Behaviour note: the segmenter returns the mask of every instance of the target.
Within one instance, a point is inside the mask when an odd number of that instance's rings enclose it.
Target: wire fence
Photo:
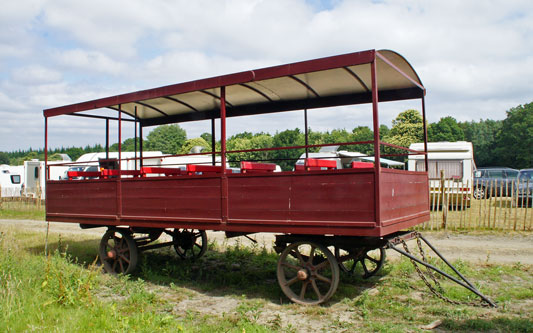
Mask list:
[[[442,179],[438,180],[431,180],[429,191],[431,216],[430,221],[418,226],[419,230],[500,230],[529,231],[533,230],[533,212],[532,208],[533,196],[533,183],[528,180],[520,180],[507,181],[495,180],[487,181],[479,180],[463,182],[451,179]]]

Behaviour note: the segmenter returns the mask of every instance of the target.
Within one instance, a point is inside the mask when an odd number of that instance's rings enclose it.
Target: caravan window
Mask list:
[[[10,176],[11,180],[11,183],[14,184],[19,184],[21,183],[21,179],[20,175],[12,175]]]
[[[440,178],[440,171],[443,170],[445,178],[454,178],[463,179],[463,160],[429,160],[428,163],[429,172],[428,173],[430,179],[436,179]],[[416,164],[416,171],[424,171],[424,160],[419,160]]]

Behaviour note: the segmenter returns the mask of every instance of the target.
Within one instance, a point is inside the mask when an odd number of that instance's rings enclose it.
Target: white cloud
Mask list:
[[[32,65],[30,66],[16,68],[13,72],[12,77],[14,82],[17,83],[27,85],[37,85],[45,83],[54,83],[60,81],[62,77],[61,73],[57,71],[37,65]]]
[[[86,2],[64,0],[5,2],[0,14],[0,112],[13,110],[39,118],[42,109],[116,94],[261,67],[331,55],[376,48],[393,49],[406,57],[417,71],[427,89],[427,113],[430,121],[436,121],[442,116],[450,115],[462,120],[485,118],[503,119],[508,108],[531,101],[533,69],[533,2],[526,0],[507,1],[499,0],[481,2],[453,0],[445,1],[409,0],[391,1],[356,0],[332,1],[276,0],[167,1],[97,0]],[[235,129],[252,128],[273,132],[277,129],[301,127],[299,113],[287,113],[271,117],[245,117],[242,122],[231,120]],[[352,128],[360,124],[367,125],[368,117],[364,112],[352,112],[350,108],[343,108],[337,113],[347,120],[345,124],[335,122],[335,117],[323,117],[324,113],[310,113],[313,127],[323,129],[341,127]],[[0,150],[22,148],[41,145],[42,136],[30,136],[6,143],[0,135]],[[390,120],[410,104],[402,103],[383,105],[380,122],[390,125]],[[186,124],[192,133],[207,131],[210,127],[200,123]],[[33,122],[20,122],[21,126],[34,126]],[[70,128],[77,127],[69,120]]]
[[[87,73],[94,72],[105,73],[113,75],[117,75],[121,73],[126,69],[127,65],[121,62],[113,60],[112,58],[103,53],[95,51],[87,51],[80,49],[76,49],[74,50],[68,50],[61,52],[57,52],[56,57],[59,63],[69,67],[85,70]]]

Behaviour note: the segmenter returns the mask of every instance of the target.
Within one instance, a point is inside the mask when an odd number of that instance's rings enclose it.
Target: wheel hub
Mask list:
[[[116,252],[115,250],[111,250],[107,252],[107,257],[110,259],[115,259],[116,257]]]
[[[298,280],[302,281],[306,280],[309,276],[309,275],[306,269],[301,269],[297,272],[297,276]]]

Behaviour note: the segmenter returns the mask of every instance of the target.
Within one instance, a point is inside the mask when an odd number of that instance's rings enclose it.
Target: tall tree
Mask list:
[[[464,132],[457,122],[456,119],[450,116],[441,118],[438,123],[431,123],[428,127],[428,141],[433,142],[446,141],[453,142],[457,141],[461,141],[465,139]]]
[[[502,121],[488,120],[481,120],[477,122],[472,121],[468,122],[459,123],[464,132],[466,141],[472,142],[474,151],[474,157],[477,167],[502,165],[500,159],[495,155],[494,148],[496,145],[496,139],[497,133],[502,129]]]
[[[393,144],[405,147],[409,147],[410,144],[423,141],[423,123],[421,114],[418,110],[410,109],[400,113],[392,122],[392,127],[388,135],[384,137],[383,141]]]
[[[356,142],[367,141],[372,141],[374,138],[374,133],[369,127],[365,126],[358,126],[352,130],[352,141]],[[366,154],[371,154],[373,151],[373,144],[361,144],[363,145],[351,146],[347,150],[360,152]],[[381,133],[381,127],[380,130]]]
[[[146,146],[146,150],[153,150],[160,151],[166,154],[175,154],[179,152],[186,139],[186,131],[176,124],[172,124],[170,125],[165,125],[159,126],[148,134],[147,139]]]
[[[496,140],[495,154],[501,161],[503,165],[516,168],[529,168],[533,166],[533,102],[528,104],[518,106],[510,109],[507,113],[507,118],[503,120],[502,127],[498,133]]]
[[[8,154],[4,152],[0,152],[0,164],[8,164],[10,163],[10,159]]]
[[[188,154],[194,147],[199,146],[204,148],[203,152],[207,152],[211,151],[211,144],[201,137],[197,137],[199,138],[194,138],[186,140],[178,152],[178,154]]]
[[[303,145],[305,140],[304,134],[297,128],[293,130],[287,130],[280,132],[276,133],[273,138],[273,147],[279,147],[296,146]],[[292,170],[296,161],[299,157],[304,151],[304,149],[286,149],[284,150],[273,151],[272,158],[280,159],[275,163],[279,164],[282,169],[287,171]]]

